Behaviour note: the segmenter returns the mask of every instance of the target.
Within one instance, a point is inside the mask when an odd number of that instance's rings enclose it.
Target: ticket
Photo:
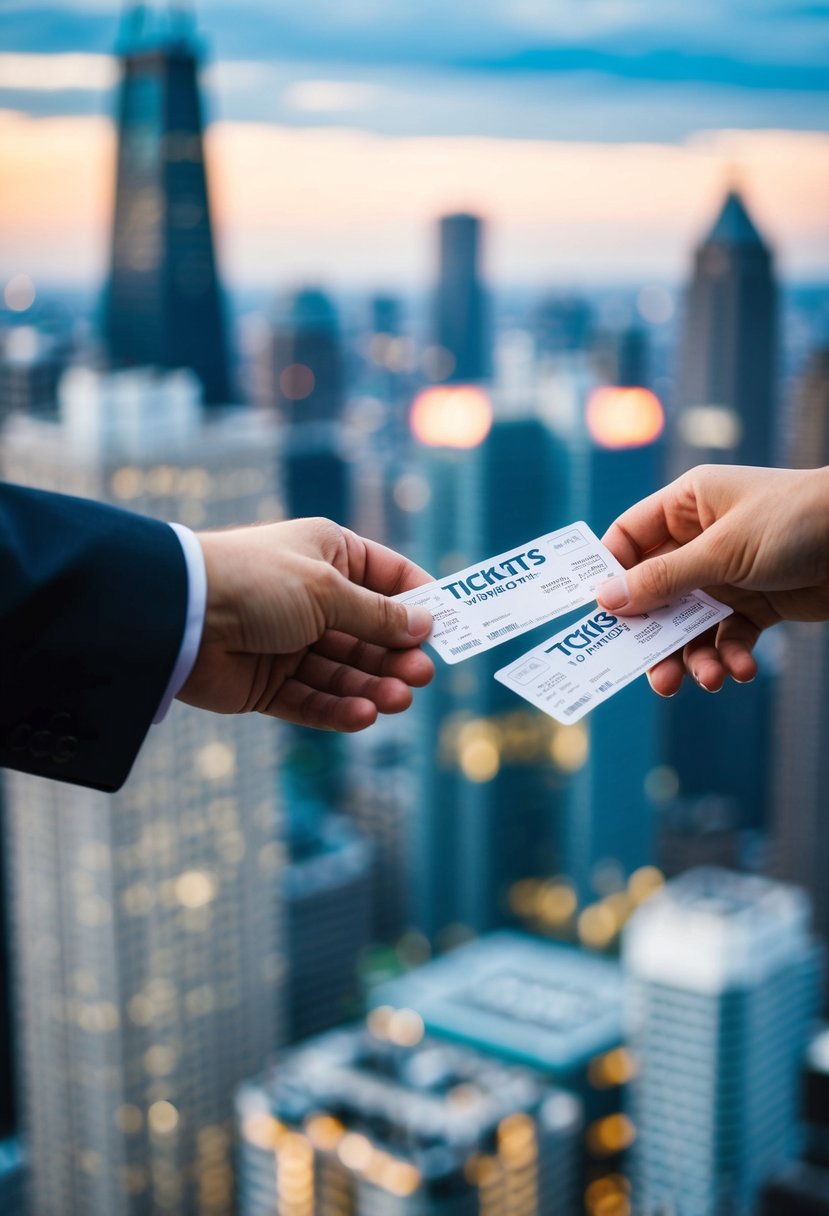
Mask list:
[[[700,591],[694,591],[667,606],[646,614],[622,617],[594,607],[584,618],[543,642],[495,673],[497,680],[561,723],[574,723],[664,658],[732,613],[732,609]]]
[[[436,581],[393,597],[404,604],[425,606],[433,615],[434,627],[428,640],[446,662],[452,664],[487,650],[595,599],[595,588],[611,576],[623,573],[621,566],[584,522],[579,521]]]

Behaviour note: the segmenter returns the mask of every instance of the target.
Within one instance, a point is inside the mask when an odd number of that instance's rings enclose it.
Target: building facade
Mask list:
[[[212,716],[174,702],[165,723],[152,728],[126,786],[113,796],[10,772],[6,781],[6,846],[12,883],[11,932],[16,964],[15,1005],[19,1030],[20,1096],[29,1165],[32,1210],[39,1216],[137,1216],[147,1214],[222,1216],[232,1211],[232,1094],[240,1079],[256,1070],[279,1040],[284,955],[276,889],[283,860],[276,786],[276,728],[270,719]],[[144,372],[104,375],[78,370],[63,382],[60,423],[19,420],[6,432],[3,475],[12,481],[100,499],[196,527],[228,524],[274,514],[272,442],[260,423],[238,412],[228,421],[202,419],[195,379],[186,372],[159,378]]]
[[[783,1170],[797,1156],[800,1140],[799,1084],[803,1058],[819,1001],[819,953],[809,933],[809,903],[801,891],[759,877],[703,867],[674,880],[638,910],[625,928],[623,958],[631,984],[628,1010],[629,1042],[640,1067],[633,1088],[632,1116],[637,1128],[633,1168],[637,1211],[646,1216],[675,1212],[688,1216],[751,1216],[763,1184]]]

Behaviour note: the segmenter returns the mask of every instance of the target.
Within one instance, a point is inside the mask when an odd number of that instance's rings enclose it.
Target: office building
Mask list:
[[[797,1163],[787,1169],[783,1175],[774,1179],[763,1188],[757,1216],[825,1216],[829,1211],[829,1169],[802,1163]]]
[[[470,1050],[422,1038],[422,1020],[411,1010],[374,1010],[366,1026],[335,1031],[286,1052],[263,1075],[241,1087],[237,1097],[240,1216],[271,1216],[275,1211],[306,1216],[526,1216],[575,1212],[574,1167],[581,1116],[577,1098],[551,1087],[526,1068],[491,1061]]]
[[[117,172],[110,272],[103,303],[104,342],[112,367],[188,368],[200,379],[206,405],[226,405],[233,397],[221,290],[217,270],[203,142],[204,123],[198,77],[201,55],[191,16],[181,6],[171,4],[160,9],[137,3],[126,12],[117,49],[122,71],[117,107]]]
[[[829,941],[829,891],[825,878],[825,861],[829,847],[829,824],[826,813],[826,784],[829,774],[825,742],[829,721],[829,625],[787,622],[779,627],[784,647],[776,721],[776,746],[773,806],[773,836],[779,876],[806,888],[813,903],[815,929]],[[792,416],[792,442],[786,461],[791,467],[818,467],[829,463],[829,349],[816,351],[795,389]]]
[[[712,461],[756,465],[776,464],[776,399],[778,298],[772,252],[750,216],[740,192],[729,190],[714,224],[695,251],[692,276],[686,299],[671,457],[674,476],[697,463]]]
[[[630,981],[629,1044],[640,1065],[632,1087],[632,1117],[637,1129],[633,1166],[637,1211],[649,1216],[668,1210],[698,1216],[727,1211],[732,1216],[751,1216],[763,1185],[795,1159],[799,1149],[799,1084],[802,1061],[819,1000],[819,953],[809,932],[809,904],[803,892],[763,878],[703,867],[672,881],[634,914],[624,932],[623,959]]]
[[[687,292],[670,450],[670,470],[672,477],[701,462],[717,462],[771,465],[778,463],[777,371],[778,296],[772,252],[755,225],[738,190],[730,190],[709,233],[695,251],[692,278]],[[750,688],[739,688],[729,681],[715,699],[688,680],[665,713],[665,755],[675,776],[677,813],[688,822],[705,819],[711,799],[718,799],[723,827],[731,833],[768,830],[771,813],[773,713],[777,693],[774,655],[761,644],[757,652],[760,670]],[[737,717],[742,725],[738,733],[732,729]]]
[[[19,1028],[20,1094],[33,1210],[40,1216],[225,1216],[232,1211],[232,1095],[240,1079],[256,1071],[280,1038],[279,1008],[285,964],[277,894],[283,856],[276,788],[277,726],[266,717],[209,715],[175,702],[163,724],[152,728],[125,788],[111,795],[9,772],[6,799],[16,1023]],[[219,526],[272,514],[273,444],[264,420],[244,413],[203,418],[196,379],[186,371],[162,377],[139,371],[103,375],[78,369],[63,380],[60,423],[15,419],[6,432],[3,475],[16,482],[93,497],[193,526]]]
[[[290,842],[290,859],[280,874],[280,891],[283,908],[287,962],[286,999],[286,1040],[296,1042],[357,1016],[362,1007],[359,970],[361,956],[370,943],[373,855],[370,843],[342,816],[326,816],[305,836],[294,835]]]
[[[634,1071],[634,1062],[624,1046],[623,1009],[623,976],[618,963],[578,949],[511,932],[497,932],[468,943],[394,981],[379,986],[369,995],[371,1006],[414,1009],[422,1018],[428,1035],[475,1049],[485,1056],[522,1064],[544,1075],[547,1080],[578,1096],[585,1114],[585,1127],[579,1152],[580,1186],[586,1204],[599,1179],[609,1179],[609,1189],[625,1193],[623,1154],[636,1133],[625,1113],[625,1091]]]
[[[568,810],[562,821],[559,871],[571,879],[581,901],[614,893],[634,871],[654,860],[655,808],[649,791],[653,773],[659,764],[658,734],[664,706],[641,678],[576,726],[581,762],[573,763],[568,792]],[[664,413],[660,401],[645,387],[598,386],[588,362],[577,356],[547,366],[540,385],[542,415],[568,453],[569,482],[563,523],[583,518],[600,537],[622,510],[657,488],[662,478]]]
[[[435,295],[433,332],[435,347],[434,379],[455,383],[478,382],[489,377],[491,361],[489,324],[485,291],[482,280],[482,220],[476,216],[462,213],[443,216],[439,222],[439,275]]]
[[[441,935],[488,930],[509,921],[508,894],[512,884],[529,874],[553,873],[560,869],[557,811],[572,767],[580,761],[580,730],[558,730],[552,721],[522,707],[511,693],[491,677],[496,670],[529,644],[522,638],[454,668],[439,667],[432,685],[418,693],[413,725],[415,801],[408,848],[413,925],[431,938],[446,944]],[[435,575],[448,574],[482,557],[502,552],[566,522],[567,451],[539,419],[526,417],[497,419],[471,448],[422,443],[415,467],[429,498],[413,517],[416,561]],[[431,388],[417,400],[413,417],[416,438],[441,439],[441,417],[467,412],[472,425],[479,411],[486,422],[490,416],[489,398],[479,388]]]
[[[25,1158],[20,1137],[0,1138],[0,1209],[4,1216],[23,1216],[26,1211],[25,1192]]]
[[[337,312],[329,298],[319,289],[304,289],[288,294],[279,304],[274,318],[272,339],[273,399],[282,427],[280,451],[287,516],[292,517],[322,515],[345,525],[350,521],[352,496],[350,466],[344,445],[343,414],[345,396],[343,357]]]
[[[410,893],[408,887],[407,840],[413,816],[418,813],[411,767],[411,736],[406,717],[388,716],[377,721],[370,731],[360,732],[350,740],[345,810],[363,838],[371,844],[373,863],[371,871],[370,940],[376,943],[396,943],[410,923]]]
[[[589,303],[582,298],[570,295],[551,295],[543,298],[534,308],[531,323],[536,353],[539,359],[549,356],[557,356],[562,354],[587,351],[592,344],[595,328],[593,311]]]

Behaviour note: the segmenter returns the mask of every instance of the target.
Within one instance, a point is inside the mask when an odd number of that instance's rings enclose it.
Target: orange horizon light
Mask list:
[[[662,404],[654,393],[643,387],[626,387],[604,386],[594,390],[588,398],[585,414],[586,426],[591,437],[599,446],[610,449],[621,449],[645,446],[656,441],[664,430],[665,418]]]
[[[493,419],[492,406],[488,395],[482,388],[472,385],[439,385],[424,389],[415,397],[410,414],[410,427],[415,438],[426,446],[470,449],[482,443],[489,433]]]

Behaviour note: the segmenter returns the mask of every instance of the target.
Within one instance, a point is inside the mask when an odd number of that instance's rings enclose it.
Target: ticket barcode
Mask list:
[[[517,622],[514,622],[499,628],[487,634],[488,640],[494,640],[522,628],[521,624]]]
[[[591,700],[591,694],[586,694],[565,709],[565,715],[571,715]]]
[[[607,691],[613,687],[613,681],[606,681],[599,685],[597,690],[599,693]]]
[[[449,648],[451,654],[458,654],[480,646],[481,642],[480,639],[473,639],[460,645]]]

